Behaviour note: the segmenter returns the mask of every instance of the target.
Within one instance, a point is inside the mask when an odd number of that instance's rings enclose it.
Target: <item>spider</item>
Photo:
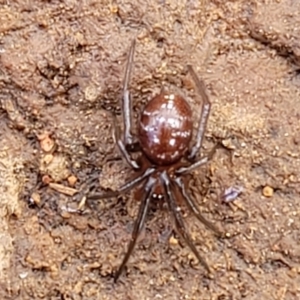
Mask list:
[[[202,216],[197,206],[189,195],[186,188],[186,177],[192,171],[208,162],[212,156],[216,147],[206,156],[199,159],[197,155],[201,147],[211,106],[210,102],[206,93],[204,83],[199,79],[191,65],[186,66],[195,84],[197,93],[202,97],[203,104],[196,134],[196,142],[190,147],[193,132],[192,111],[187,101],[181,96],[162,91],[148,102],[141,113],[138,125],[138,141],[134,143],[134,137],[132,133],[131,101],[128,86],[132,69],[136,41],[134,39],[130,48],[126,67],[123,87],[122,106],[124,128],[122,138],[118,125],[115,131],[115,139],[119,149],[128,164],[137,174],[133,179],[123,185],[116,191],[111,191],[101,194],[91,194],[86,198],[93,200],[111,198],[127,192],[140,185],[141,202],[127,251],[119,268],[114,276],[114,283],[118,280],[133,250],[139,235],[144,225],[151,201],[166,201],[169,210],[172,214],[177,232],[183,238],[194,254],[210,274],[210,269],[205,260],[201,257],[193,243],[184,225],[182,214],[178,205],[178,198],[184,199],[188,207],[200,221],[219,236],[224,236],[216,227]],[[141,153],[139,159],[134,160],[131,155],[137,143]]]

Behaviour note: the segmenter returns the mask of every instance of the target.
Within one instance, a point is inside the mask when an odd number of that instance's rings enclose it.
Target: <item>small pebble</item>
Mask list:
[[[51,177],[49,175],[45,175],[42,177],[42,181],[43,183],[48,185],[49,183],[53,181]]]
[[[33,192],[30,198],[30,199],[34,204],[39,205],[41,201],[41,198],[39,194],[35,192]]]
[[[169,243],[172,245],[178,245],[178,241],[175,237],[171,236],[169,240]]]
[[[62,218],[67,219],[68,219],[72,216],[71,215],[68,211],[62,210],[60,214]]]
[[[263,196],[268,197],[272,197],[274,192],[273,188],[269,186],[265,186],[262,191]]]
[[[51,154],[47,154],[42,158],[42,162],[46,164],[47,165],[48,165],[52,162],[53,158],[53,155]]]
[[[53,139],[51,138],[49,133],[46,132],[38,136],[38,138],[40,142],[41,149],[45,152],[49,152],[52,151],[55,145],[55,143]]]
[[[73,175],[70,175],[67,179],[70,186],[73,187],[74,187],[77,181],[77,177]]]

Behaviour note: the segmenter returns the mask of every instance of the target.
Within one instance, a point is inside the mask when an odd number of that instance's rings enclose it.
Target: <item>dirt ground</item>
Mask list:
[[[219,299],[272,299],[285,300],[300,299],[300,86],[300,0],[224,1],[220,0],[94,1],[64,1],[0,0],[0,288],[0,299]],[[153,206],[146,226],[119,282],[114,285],[112,275],[120,264],[125,252],[139,204],[131,194],[108,200],[78,205],[92,187],[115,190],[133,175],[114,146],[112,112],[120,116],[120,101],[124,69],[132,38],[137,38],[134,69],[130,87],[136,119],[144,104],[164,86],[184,94],[193,106],[198,106],[186,65],[190,62],[205,82],[212,105],[203,152],[207,152],[217,139],[222,141],[224,148],[219,150],[208,165],[193,173],[190,187],[204,215],[227,233],[228,239],[218,238],[201,224],[183,206],[184,220],[197,248],[213,270],[214,279],[208,278],[202,265],[198,263],[188,246],[172,231],[172,220],[166,210]],[[234,202],[225,203],[220,200],[224,190],[232,186],[244,189]]]

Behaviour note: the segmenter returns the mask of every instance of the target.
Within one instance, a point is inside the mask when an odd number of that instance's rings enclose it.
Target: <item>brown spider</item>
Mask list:
[[[130,49],[124,80],[122,106],[124,127],[123,138],[120,138],[118,126],[116,126],[116,141],[120,151],[129,165],[138,175],[122,186],[115,192],[108,192],[104,194],[93,194],[88,196],[88,200],[96,200],[110,198],[129,191],[140,184],[145,183],[140,188],[142,197],[137,218],[135,222],[127,252],[114,278],[115,283],[121,274],[131,254],[145,222],[151,200],[165,200],[175,221],[175,226],[178,232],[183,238],[202,265],[210,272],[208,265],[198,252],[185,228],[181,212],[178,206],[177,197],[183,198],[189,208],[201,222],[221,237],[222,234],[214,225],[204,218],[186,190],[186,181],[182,180],[185,175],[208,162],[216,147],[211,151],[209,155],[199,159],[197,155],[201,147],[211,105],[205,90],[204,84],[197,76],[192,66],[188,65],[188,69],[195,83],[197,92],[204,99],[196,136],[196,142],[189,150],[189,145],[191,141],[193,125],[192,120],[192,111],[186,100],[178,95],[162,92],[149,101],[142,112],[138,126],[138,145],[142,154],[139,160],[133,160],[130,154],[135,145],[131,131],[132,124],[131,117],[131,101],[128,89],[128,85],[133,63],[135,44],[135,39]]]

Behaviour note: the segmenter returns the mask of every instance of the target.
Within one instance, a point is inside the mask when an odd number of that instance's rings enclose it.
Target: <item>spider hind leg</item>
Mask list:
[[[164,187],[165,196],[169,209],[172,214],[174,218],[175,223],[175,227],[177,231],[187,244],[190,248],[196,257],[199,261],[205,268],[210,275],[211,271],[205,259],[201,256],[193,243],[191,238],[184,224],[181,212],[176,203],[176,201],[173,193],[171,189],[171,184],[170,179],[167,173],[166,172],[162,172],[161,176],[161,180]]]

